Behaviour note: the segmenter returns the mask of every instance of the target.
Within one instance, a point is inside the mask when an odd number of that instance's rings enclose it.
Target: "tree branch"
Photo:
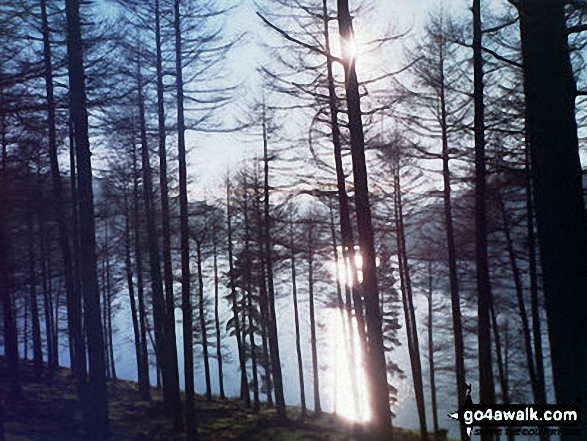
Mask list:
[[[275,25],[265,18],[260,12],[255,13],[261,18],[263,22],[271,28],[276,31],[288,40],[304,47],[314,52],[322,55],[333,61],[337,62],[344,65],[344,61],[340,58],[332,55],[319,48],[316,47],[297,39],[291,36],[286,32]]]

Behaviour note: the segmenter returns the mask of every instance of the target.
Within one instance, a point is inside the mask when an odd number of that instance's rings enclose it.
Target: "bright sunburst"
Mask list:
[[[333,389],[332,395],[333,399],[333,410],[339,416],[348,420],[358,422],[366,422],[371,419],[371,415],[367,393],[367,381],[359,339],[356,320],[353,315],[349,320],[346,310],[332,309],[328,315],[327,330],[328,334],[329,352]]]

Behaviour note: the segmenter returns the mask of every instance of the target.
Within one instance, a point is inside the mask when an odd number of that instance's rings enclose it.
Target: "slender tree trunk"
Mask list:
[[[536,403],[546,403],[546,394],[542,338],[540,308],[538,289],[538,281],[536,255],[536,244],[534,228],[534,213],[532,199],[532,185],[530,155],[530,147],[528,141],[526,141],[525,157],[526,173],[526,201],[527,223],[528,247],[528,264],[530,284],[530,295],[533,339],[537,382],[536,387],[537,394],[535,397]],[[541,441],[548,441],[549,435],[541,435]]]
[[[259,258],[258,261],[259,274],[258,278],[259,290],[259,301],[261,313],[261,330],[263,357],[265,373],[265,382],[267,401],[269,407],[273,406],[271,357],[268,343],[269,337],[270,317],[267,287],[265,246],[263,245],[264,239],[264,232],[262,216],[260,204],[260,194],[259,183],[256,175],[255,180],[253,207],[256,217],[258,253]]]
[[[351,310],[351,295],[354,306],[358,329],[361,342],[366,342],[365,333],[365,325],[356,264],[354,241],[348,197],[346,190],[346,181],[342,159],[342,151],[340,127],[338,120],[338,99],[335,85],[331,59],[327,57],[327,75],[329,98],[330,121],[331,125],[337,183],[339,210],[339,217],[341,232],[343,258],[345,263],[345,270],[348,280],[345,286],[345,293],[347,308]],[[330,34],[328,25],[329,21],[327,1],[323,0],[322,8],[326,51],[330,54]],[[349,313],[349,325],[352,330],[352,318]]]
[[[204,300],[204,288],[202,266],[201,242],[197,241],[196,242],[197,272],[198,281],[199,303],[199,320],[202,343],[203,358],[205,375],[206,391],[205,395],[207,400],[210,400],[212,396],[211,387],[211,379],[209,361],[209,356],[207,336],[206,318]]]
[[[446,89],[444,71],[445,56],[444,51],[446,42],[442,41],[439,55],[440,63],[439,67],[440,77],[440,104],[441,116],[443,179],[443,192],[444,214],[447,244],[450,289],[455,357],[455,368],[458,403],[458,409],[464,405],[466,394],[466,375],[464,361],[464,346],[459,293],[458,286],[458,274],[452,212],[449,155],[448,129],[446,103]],[[461,438],[465,439],[466,434],[465,427],[461,424]]]
[[[168,190],[166,139],[164,96],[161,27],[160,0],[155,0],[155,29],[156,63],[157,101],[158,129],[158,146],[160,175],[159,173],[161,205],[162,249],[163,270],[165,294],[165,320],[164,327],[167,343],[164,350],[168,380],[171,384],[169,393],[178,413],[181,401],[179,387],[179,370],[176,338],[175,319],[175,300],[173,288],[173,275],[171,259],[170,214]],[[181,423],[178,415],[176,423],[180,427]]]
[[[133,277],[133,269],[131,257],[131,221],[130,208],[126,188],[124,195],[125,203],[125,228],[124,232],[125,252],[125,266],[129,296],[130,307],[133,329],[137,370],[137,375],[141,400],[150,401],[150,385],[148,381],[148,366],[143,365],[144,359],[142,355],[142,349],[141,330],[139,324],[139,320],[135,297]]]
[[[290,257],[291,261],[292,289],[293,297],[295,330],[296,342],[296,352],[297,356],[298,372],[300,391],[300,396],[302,411],[302,418],[306,417],[307,410],[305,392],[304,375],[301,348],[301,342],[300,329],[298,305],[296,277],[295,244],[294,238],[293,219],[290,222],[290,245],[291,253]]]
[[[142,374],[139,379],[142,377],[142,391],[143,397],[147,398],[147,393],[150,399],[150,381],[147,340],[147,321],[144,297],[143,266],[141,239],[141,225],[139,213],[139,174],[137,164],[137,158],[135,142],[133,134],[132,150],[133,200],[132,208],[133,212],[133,227],[135,258],[136,271],[137,275],[137,292],[140,340],[140,352],[141,362],[139,366],[142,370]]]
[[[535,402],[540,399],[539,385],[536,373],[535,361],[532,346],[532,338],[525,304],[523,294],[522,280],[516,258],[513,242],[511,235],[511,230],[504,202],[502,196],[498,195],[504,230],[504,234],[506,239],[506,246],[511,265],[520,317],[522,324],[522,329],[526,356],[526,360]]]
[[[320,396],[319,373],[319,368],[317,350],[317,341],[315,315],[314,284],[314,243],[313,245],[314,235],[313,226],[309,224],[307,253],[308,261],[308,285],[309,297],[310,319],[311,346],[313,378],[314,404],[314,411],[316,416],[320,417],[322,413]]]
[[[33,214],[29,207],[28,220],[28,241],[29,273],[29,293],[31,312],[32,338],[33,350],[34,375],[39,379],[43,372],[43,357],[41,337],[41,331],[38,304],[37,291],[36,287],[37,281],[37,269],[35,264],[36,258],[34,250],[34,235]]]
[[[241,399],[244,399],[247,407],[250,407],[250,395],[246,367],[246,362],[244,346],[244,335],[241,334],[241,325],[239,317],[239,308],[237,300],[237,294],[234,270],[233,254],[232,231],[232,214],[231,199],[230,182],[227,177],[226,186],[227,226],[228,256],[229,264],[229,272],[233,317],[235,329],[235,334],[237,341],[237,345],[241,378]]]
[[[72,254],[72,276],[73,294],[71,307],[67,298],[68,308],[68,328],[70,315],[74,322],[69,330],[70,350],[70,359],[73,364],[72,374],[78,379],[77,384],[80,397],[85,393],[87,369],[86,342],[84,336],[83,309],[83,302],[80,263],[81,258],[80,247],[80,218],[77,164],[73,121],[70,114],[69,122],[70,176],[71,206],[71,230]]]
[[[223,375],[222,345],[219,312],[219,285],[218,266],[217,257],[216,234],[214,234],[213,241],[213,257],[214,279],[214,289],[215,297],[214,295],[215,302],[214,306],[215,316],[216,340],[216,353],[218,366],[219,388],[220,398],[225,399]]]
[[[494,383],[492,365],[490,312],[492,301],[492,296],[489,273],[486,216],[486,172],[485,147],[484,97],[482,45],[481,0],[473,0],[473,27],[474,105],[475,165],[475,239],[478,306],[478,337],[480,397],[480,404],[490,404],[495,402]],[[481,441],[490,441],[494,436],[489,433],[481,433]]]
[[[105,435],[108,429],[108,403],[105,374],[104,345],[100,312],[100,301],[97,269],[95,228],[91,157],[88,133],[88,118],[86,105],[85,78],[83,60],[83,45],[80,20],[80,0],[66,0],[68,62],[70,110],[74,130],[77,164],[77,175],[79,198],[81,283],[84,296],[84,322],[88,347],[89,375],[85,412],[86,429],[91,436],[101,437]]]
[[[404,311],[409,352],[414,390],[420,425],[421,439],[424,441],[428,439],[428,435],[425,408],[425,402],[422,373],[417,325],[413,303],[411,281],[405,241],[402,200],[401,195],[401,184],[399,156],[394,157],[394,168],[393,172],[395,192],[394,193],[394,198],[396,226],[396,239],[398,251],[399,270],[400,276],[402,295],[402,300]]]
[[[74,279],[69,234],[67,230],[63,192],[58,160],[53,79],[51,44],[46,0],[40,0],[43,41],[43,54],[47,107],[47,119],[49,150],[49,158],[53,190],[56,206],[56,211],[59,233],[59,241],[63,263],[68,309],[68,324],[71,354],[71,364],[74,375],[78,380],[78,392],[81,393],[86,373],[85,352],[82,325],[81,296]],[[75,168],[72,168],[72,186],[75,179]],[[72,192],[72,202],[76,195]]]
[[[374,240],[368,189],[368,182],[364,149],[364,137],[357,77],[355,67],[355,61],[347,50],[344,56],[345,81],[351,143],[351,151],[355,189],[355,206],[360,249],[363,262],[363,274],[362,293],[364,297],[369,351],[366,365],[370,399],[376,430],[375,439],[388,441],[392,439],[391,424],[391,413],[389,405],[389,392],[382,332],[382,319],[379,307],[379,296],[377,282]],[[339,31],[343,47],[348,47],[353,37],[352,21],[347,0],[337,0]]]
[[[21,399],[23,397],[19,369],[18,339],[16,323],[10,289],[10,274],[9,267],[10,243],[7,228],[7,223],[6,214],[8,211],[3,207],[8,206],[7,193],[3,190],[7,188],[8,176],[8,161],[5,113],[0,114],[0,132],[2,149],[0,176],[0,295],[2,303],[3,313],[4,353],[7,363],[6,373],[8,378],[10,378],[9,387],[9,398],[13,400]],[[3,89],[0,88],[0,104],[4,104],[4,100]],[[1,420],[3,425],[3,417]]]
[[[428,262],[428,319],[427,323],[428,333],[428,348],[429,368],[430,382],[432,415],[433,419],[434,437],[435,441],[440,441],[439,427],[438,422],[438,411],[436,391],[435,366],[434,355],[435,349],[433,335],[433,288],[432,267],[432,263]]]
[[[494,333],[494,339],[497,365],[498,369],[498,378],[500,385],[502,393],[502,397],[504,404],[509,404],[509,400],[508,387],[506,375],[505,370],[505,365],[502,354],[501,340],[499,330],[495,308],[494,304],[492,304],[490,312],[491,316],[493,335]]]
[[[55,356],[57,349],[54,345],[55,338],[53,309],[52,304],[52,294],[49,288],[47,265],[47,252],[45,222],[42,216],[39,219],[39,234],[40,254],[39,258],[41,263],[41,270],[43,297],[43,306],[46,341],[48,369],[48,374],[51,375],[57,367]]]
[[[277,319],[275,303],[275,295],[273,271],[271,231],[270,225],[271,223],[269,207],[270,207],[269,192],[269,169],[268,146],[268,137],[266,121],[265,107],[263,103],[263,135],[264,157],[264,214],[263,218],[264,230],[264,250],[267,272],[267,277],[269,308],[269,338],[272,373],[274,381],[276,406],[279,419],[284,420],[287,418],[283,386],[283,381],[280,358]]]
[[[250,244],[250,229],[248,211],[248,200],[246,184],[244,185],[244,205],[243,210],[244,220],[245,238],[246,272],[245,278],[247,298],[249,336],[250,342],[253,380],[252,384],[253,388],[253,409],[256,413],[260,409],[259,386],[257,367],[257,353],[254,334],[255,327],[253,320],[253,297],[251,277],[252,266]]]
[[[181,264],[182,268],[181,275],[183,324],[184,360],[185,388],[186,392],[185,398],[186,404],[185,409],[187,430],[186,437],[188,441],[199,439],[195,408],[193,344],[193,319],[191,299],[191,289],[189,241],[189,221],[187,186],[187,174],[185,134],[182,45],[180,5],[180,0],[174,0],[174,9],[175,52],[176,72],[177,116],[178,146],[179,178],[180,220],[180,232]]]
[[[166,315],[165,304],[160,267],[160,258],[155,220],[154,196],[152,180],[152,173],[150,161],[150,153],[147,141],[147,134],[141,65],[140,52],[138,58],[138,90],[139,124],[141,151],[141,158],[143,186],[144,209],[146,218],[149,253],[149,263],[152,292],[153,323],[156,347],[155,352],[160,367],[163,386],[163,393],[166,409],[172,419],[174,431],[178,431],[182,429],[181,404],[178,390],[176,390],[172,375],[169,375],[169,364],[166,356],[165,345],[176,344],[175,340],[170,342],[165,332],[165,321]]]

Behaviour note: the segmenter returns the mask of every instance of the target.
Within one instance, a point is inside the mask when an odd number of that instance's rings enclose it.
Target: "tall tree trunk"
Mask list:
[[[360,249],[363,262],[363,274],[362,293],[364,297],[369,351],[366,365],[370,402],[376,429],[376,439],[389,441],[392,437],[391,426],[391,413],[389,405],[389,392],[382,332],[382,319],[379,307],[379,296],[377,282],[374,240],[368,189],[368,182],[364,149],[364,137],[357,77],[355,69],[355,59],[347,52],[344,56],[345,81],[351,143],[351,151],[355,189],[355,206]],[[339,30],[342,46],[347,48],[353,38],[353,28],[347,0],[337,0]]]
[[[34,235],[33,215],[32,211],[29,207],[28,220],[28,241],[29,273],[29,293],[31,312],[32,338],[33,348],[33,353],[34,373],[37,378],[40,378],[43,372],[43,357],[41,337],[41,331],[38,304],[37,291],[36,287],[37,281],[37,269],[35,264],[36,258],[34,248]]]
[[[60,248],[62,257],[68,308],[68,324],[71,354],[71,365],[74,375],[78,380],[78,392],[80,392],[84,382],[86,373],[85,350],[82,327],[81,296],[78,287],[74,280],[69,234],[67,230],[63,192],[58,160],[54,93],[51,44],[46,0],[40,0],[43,41],[43,56],[47,106],[47,119],[49,150],[49,158],[53,189],[59,233]],[[75,174],[75,168],[72,168],[72,186]],[[72,201],[76,195],[72,192]]]
[[[210,400],[212,396],[211,387],[211,379],[209,361],[209,356],[207,336],[206,318],[204,300],[204,288],[202,266],[202,259],[201,242],[196,240],[197,273],[198,280],[199,308],[199,323],[202,342],[202,346],[206,388],[206,392],[205,395],[207,400]]]
[[[451,195],[447,114],[446,103],[446,90],[444,70],[445,55],[444,51],[446,42],[443,40],[440,45],[439,61],[440,85],[440,107],[441,115],[443,179],[443,193],[444,215],[447,245],[451,306],[453,328],[455,359],[455,368],[458,403],[458,409],[464,405],[466,396],[466,375],[464,361],[464,345],[459,293],[458,286],[458,276],[456,250],[454,236]],[[461,425],[461,438],[465,440],[466,432],[465,425]]]
[[[73,373],[74,377],[78,378],[77,385],[80,398],[85,392],[85,386],[87,371],[86,342],[84,336],[83,309],[83,302],[80,263],[81,258],[80,247],[80,220],[78,181],[76,150],[73,121],[70,114],[69,121],[70,186],[71,196],[71,230],[72,254],[72,281],[74,294],[70,301],[67,297],[68,311],[68,329],[70,315],[75,322],[69,330],[69,343],[70,359],[73,364]]]
[[[133,328],[138,383],[141,400],[150,401],[150,386],[148,382],[148,374],[145,376],[145,371],[149,366],[143,366],[141,332],[139,324],[139,320],[135,297],[133,277],[133,269],[131,257],[131,221],[130,208],[126,188],[124,193],[125,207],[125,228],[124,232],[125,254],[125,270],[127,278],[127,282],[129,297],[131,317]]]
[[[158,131],[158,147],[160,172],[159,176],[161,201],[162,253],[165,296],[165,320],[164,327],[167,344],[164,348],[168,380],[171,384],[169,393],[176,409],[179,413],[181,402],[179,387],[179,370],[176,338],[175,319],[175,300],[173,288],[173,275],[171,259],[170,214],[168,190],[166,139],[164,96],[162,53],[160,1],[155,0],[155,23],[156,67],[157,99]],[[175,424],[181,426],[179,415]]]
[[[245,278],[247,301],[248,317],[248,331],[250,343],[253,380],[252,384],[253,390],[253,409],[256,413],[260,409],[259,388],[257,365],[257,351],[255,341],[255,328],[253,318],[253,296],[251,276],[252,266],[250,244],[250,229],[248,211],[248,198],[246,184],[245,182],[244,189],[244,195],[243,199],[244,205],[243,209],[245,237],[244,240],[245,244],[246,266],[246,271]]]
[[[137,160],[136,147],[133,134],[132,149],[133,201],[132,207],[133,215],[133,229],[135,257],[135,261],[137,276],[137,292],[140,340],[140,352],[141,362],[139,365],[142,370],[142,374],[139,379],[142,377],[142,396],[146,398],[148,393],[150,399],[150,381],[147,340],[147,321],[144,297],[143,266],[141,239],[141,227],[139,211],[139,174],[137,164]]]
[[[438,421],[438,410],[436,392],[435,364],[434,357],[435,348],[434,344],[433,331],[433,288],[432,267],[432,263],[428,262],[428,294],[427,298],[428,302],[428,319],[427,323],[428,333],[428,349],[429,369],[431,396],[431,402],[434,433],[434,437],[435,441],[440,441],[440,437]]]
[[[246,369],[246,362],[244,346],[244,335],[241,334],[241,325],[239,317],[239,308],[237,298],[236,282],[235,280],[233,256],[232,229],[232,215],[230,182],[227,177],[226,186],[227,228],[228,256],[229,264],[229,272],[233,317],[235,329],[235,336],[237,340],[237,345],[239,360],[239,364],[241,376],[241,399],[244,399],[247,407],[250,407],[250,397],[248,381]]]
[[[220,399],[226,399],[224,388],[223,371],[222,348],[221,331],[219,313],[219,281],[217,255],[216,235],[214,232],[213,241],[213,259],[214,281],[214,310],[216,334],[216,352],[218,368],[219,387]]]
[[[156,355],[161,371],[163,387],[163,393],[166,409],[172,419],[174,430],[178,431],[182,428],[181,404],[172,379],[169,374],[165,346],[169,344],[177,344],[168,340],[165,331],[165,304],[160,267],[160,258],[157,237],[157,230],[155,222],[155,214],[151,164],[150,163],[150,153],[147,141],[147,135],[141,64],[141,54],[138,53],[138,98],[139,124],[141,151],[141,159],[143,186],[144,209],[146,218],[149,253],[149,265],[151,281],[153,309],[153,323],[156,347]]]
[[[345,294],[347,307],[350,312],[352,298],[361,342],[366,342],[365,335],[365,326],[356,265],[354,241],[348,197],[346,190],[346,181],[342,159],[342,151],[340,127],[338,120],[338,104],[339,100],[337,96],[332,66],[332,59],[327,57],[327,75],[329,98],[330,122],[331,126],[337,184],[337,191],[339,207],[339,218],[341,231],[342,251],[346,274],[349,279],[345,285]],[[327,1],[323,0],[322,7],[325,43],[326,52],[330,54],[330,42],[329,19]],[[349,325],[352,329],[352,319],[349,313]]]
[[[302,418],[306,417],[307,410],[306,403],[303,366],[301,347],[301,342],[299,316],[297,293],[295,256],[295,247],[293,223],[293,218],[290,222],[290,245],[291,253],[290,257],[291,261],[292,288],[294,311],[294,318],[296,342],[296,352],[297,356],[298,372],[300,391],[300,396],[302,411]]]
[[[587,383],[584,377],[587,360],[587,347],[578,340],[568,337],[587,333],[587,243],[587,223],[584,204],[575,111],[576,86],[570,61],[565,22],[565,0],[523,0],[519,2],[524,78],[527,114],[527,131],[530,147],[539,244],[543,275],[545,308],[547,315],[556,401],[560,403],[578,403],[582,408],[583,415],[587,414]],[[579,427],[583,432],[587,432],[587,421],[584,417]],[[572,439],[571,435],[563,435],[563,439]]]
[[[39,241],[41,268],[43,299],[43,306],[46,341],[48,369],[48,374],[51,375],[57,367],[56,358],[57,348],[54,344],[55,340],[55,322],[53,312],[53,296],[50,288],[49,279],[50,275],[47,269],[47,263],[48,257],[47,252],[45,222],[42,216],[39,219]]]
[[[7,149],[8,143],[6,135],[6,117],[4,111],[0,116],[0,132],[2,148],[2,154],[0,168],[0,286],[0,295],[2,303],[3,313],[4,353],[7,363],[7,377],[10,378],[9,397],[14,400],[22,398],[22,389],[19,370],[18,340],[16,323],[10,289],[10,274],[9,267],[10,243],[7,228],[6,214],[8,210],[4,208],[8,203],[6,190],[8,179],[8,156]],[[0,88],[0,104],[4,105],[4,98],[3,89]]]
[[[492,295],[490,283],[487,243],[486,206],[486,173],[485,148],[484,98],[481,15],[481,0],[473,0],[473,28],[474,106],[475,168],[475,233],[476,267],[478,302],[478,335],[480,398],[481,404],[490,404],[495,402],[494,383],[492,365],[490,312],[492,301]],[[494,436],[489,433],[483,433],[481,437],[482,441],[490,441]]]
[[[253,206],[257,228],[258,260],[259,276],[258,274],[259,296],[259,302],[261,313],[261,332],[265,374],[265,382],[267,402],[269,407],[273,406],[271,357],[269,347],[269,337],[270,317],[267,287],[266,266],[266,261],[264,241],[264,231],[263,222],[260,204],[260,192],[258,176],[255,176]]]
[[[265,261],[267,270],[267,274],[269,317],[269,338],[272,373],[274,381],[276,407],[278,416],[282,420],[286,420],[286,409],[283,386],[283,381],[279,349],[279,345],[276,310],[275,303],[275,295],[273,271],[272,249],[270,221],[269,178],[268,137],[266,120],[265,107],[263,103],[263,129],[264,163],[264,214],[263,218],[264,232]]]
[[[405,241],[402,199],[401,194],[400,161],[399,155],[394,158],[394,167],[393,171],[394,183],[394,200],[396,231],[396,238],[398,253],[399,269],[402,294],[402,300],[404,312],[408,345],[414,390],[420,425],[420,436],[423,441],[428,440],[428,435],[425,408],[425,402],[422,373],[417,325],[412,295],[411,281]]]
[[[189,244],[189,220],[187,186],[187,175],[185,133],[183,75],[181,22],[180,7],[180,0],[174,0],[174,9],[175,53],[176,72],[177,114],[178,149],[179,177],[180,223],[181,271],[182,299],[184,355],[185,397],[185,407],[187,431],[186,440],[199,440],[195,408],[193,342],[193,317],[191,299],[191,287]]]
[[[84,322],[88,350],[89,374],[85,411],[86,428],[89,434],[98,437],[104,436],[108,428],[108,404],[105,373],[104,345],[100,312],[100,300],[97,269],[95,227],[91,157],[88,133],[88,117],[86,105],[85,78],[83,60],[83,45],[80,20],[80,0],[66,0],[68,65],[69,81],[70,113],[73,124],[77,163],[77,177],[79,197],[80,241],[80,266],[81,282],[84,298]]]
[[[502,195],[498,194],[500,208],[502,216],[502,220],[506,242],[506,247],[511,265],[520,317],[522,324],[522,328],[526,357],[527,366],[530,378],[534,399],[535,402],[540,399],[539,384],[537,377],[535,363],[532,346],[532,338],[523,294],[523,290],[521,277],[514,248],[510,225]]]
[[[317,339],[316,332],[315,311],[314,288],[314,246],[313,242],[314,238],[313,224],[309,226],[307,255],[308,259],[308,285],[309,297],[310,319],[311,346],[313,377],[314,412],[317,417],[320,417],[322,413],[320,396],[319,373],[319,368],[317,350]]]

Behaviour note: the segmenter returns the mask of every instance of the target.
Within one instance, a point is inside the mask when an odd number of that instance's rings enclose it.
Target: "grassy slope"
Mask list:
[[[69,369],[62,368],[50,379],[35,380],[30,363],[22,363],[22,373],[25,399],[19,402],[6,401],[7,383],[0,363],[0,396],[4,401],[7,441],[64,441],[83,440],[84,434],[81,413],[78,405],[75,384],[70,375]],[[216,441],[225,440],[248,441],[294,441],[298,440],[333,441],[368,439],[368,436],[359,436],[365,428],[350,425],[326,413],[318,420],[309,417],[303,422],[299,421],[299,409],[289,408],[288,413],[290,420],[287,424],[277,424],[274,410],[265,409],[256,414],[234,399],[207,401],[199,396],[196,406],[202,440]],[[120,380],[109,383],[110,425],[110,440],[178,441],[184,439],[183,434],[173,434],[168,420],[163,413],[162,397],[160,391],[153,389],[153,402],[140,402],[137,383]],[[393,441],[416,441],[420,438],[416,433],[397,429]]]

